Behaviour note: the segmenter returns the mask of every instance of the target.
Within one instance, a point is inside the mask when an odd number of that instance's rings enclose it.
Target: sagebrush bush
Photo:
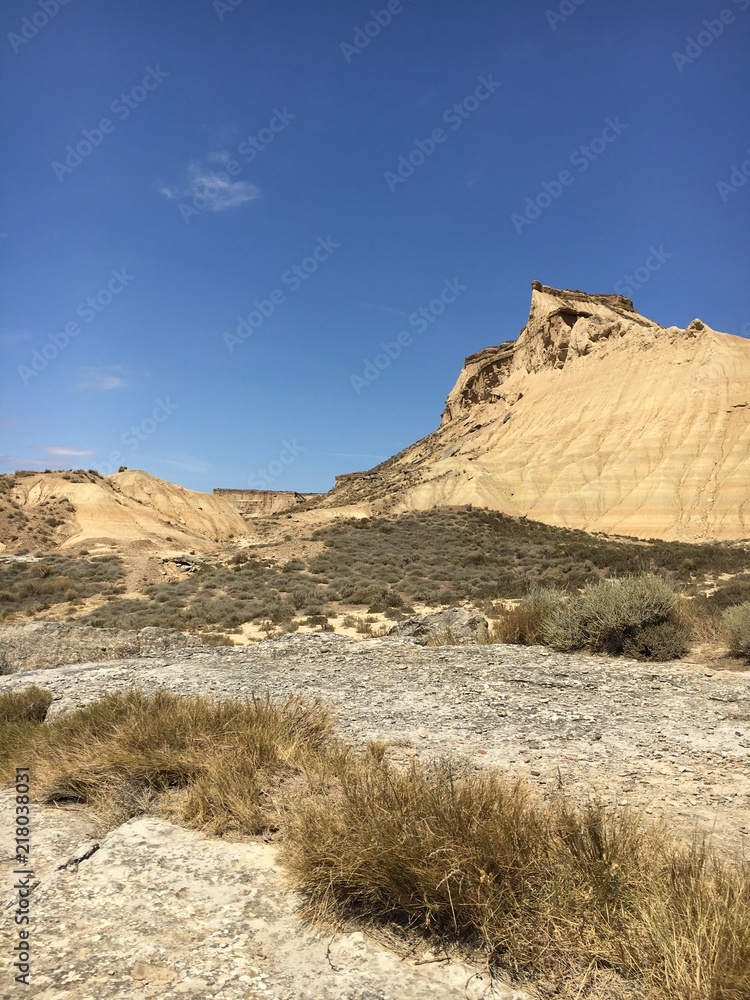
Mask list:
[[[656,576],[646,574],[613,582],[602,582],[588,589],[579,605],[580,620],[587,644],[593,649],[617,654],[622,652],[625,643],[633,638],[640,630],[665,623],[675,611],[678,599],[673,587]]]
[[[690,632],[682,625],[673,621],[667,621],[640,630],[626,640],[622,651],[625,656],[645,661],[649,660],[662,662],[680,658],[686,655],[690,647]]]
[[[581,649],[586,645],[586,634],[583,627],[581,615],[582,600],[578,598],[570,598],[551,609],[541,622],[540,631],[543,642],[560,651],[571,652]]]
[[[37,614],[61,602],[98,595],[111,596],[121,591],[125,573],[123,562],[117,556],[104,556],[84,558],[53,553],[45,555],[41,561],[28,563],[11,562],[0,565],[0,591],[2,595],[0,609],[0,620],[14,613]]]
[[[750,601],[728,608],[723,613],[722,618],[729,648],[734,655],[744,657],[750,660]]]
[[[675,621],[679,599],[672,586],[660,578],[649,574],[614,581],[605,581],[588,588],[583,596],[569,599],[552,607],[541,623],[540,631],[545,641],[557,649],[568,651],[584,648],[616,655],[622,654],[626,647],[636,648],[639,636],[646,630],[672,623],[673,629],[652,634],[651,641],[655,652],[657,645],[664,651],[677,649],[679,634],[685,643],[688,638],[686,631]]]

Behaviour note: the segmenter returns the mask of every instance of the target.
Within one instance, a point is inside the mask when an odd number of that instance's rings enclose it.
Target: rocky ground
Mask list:
[[[734,857],[746,853],[750,834],[750,672],[716,672],[688,662],[650,665],[590,656],[555,653],[546,648],[493,645],[426,648],[404,639],[356,640],[330,634],[294,635],[240,649],[195,648],[144,658],[53,668],[0,678],[0,690],[38,683],[54,692],[53,714],[68,711],[110,692],[135,687],[234,697],[256,694],[317,696],[333,707],[341,736],[357,745],[376,738],[390,743],[396,760],[447,754],[469,759],[478,767],[496,765],[528,778],[546,795],[560,790],[580,798],[596,792],[610,806],[628,804],[666,821],[683,834],[705,833]],[[488,982],[460,964],[436,962],[421,953],[405,961],[352,929],[330,938],[303,926],[295,912],[298,900],[285,886],[271,844],[219,842],[151,818],[136,819],[109,834],[91,856],[57,871],[57,865],[90,852],[93,826],[85,811],[36,806],[34,852],[38,885],[34,893],[37,941],[34,986],[23,994],[42,997],[251,997],[391,1000],[484,995]],[[2,883],[10,894],[12,864],[6,850]],[[10,830],[10,797],[1,801],[5,829]],[[3,996],[20,995],[9,980]]]

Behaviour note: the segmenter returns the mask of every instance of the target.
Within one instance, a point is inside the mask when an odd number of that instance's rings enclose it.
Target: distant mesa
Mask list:
[[[250,489],[235,489],[217,488],[213,490],[214,496],[228,502],[245,518],[257,518],[287,511],[304,502],[325,495],[323,494],[303,494],[293,491],[281,491]]]

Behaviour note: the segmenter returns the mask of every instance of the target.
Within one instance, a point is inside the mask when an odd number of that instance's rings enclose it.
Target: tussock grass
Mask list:
[[[0,699],[0,722],[1,773],[7,780],[15,763],[12,751],[24,740],[24,760],[33,769],[35,793],[46,802],[76,801],[93,806],[110,826],[147,810],[170,816],[186,824],[219,834],[236,828],[255,833],[276,822],[271,791],[281,778],[295,773],[318,754],[331,730],[329,715],[318,703],[306,704],[295,697],[278,704],[267,699],[215,702],[202,697],[185,698],[163,691],[150,695],[134,691],[114,695],[33,729],[10,709],[4,712],[12,696],[5,693]],[[27,702],[40,697],[25,692],[22,697]]]
[[[531,587],[527,596],[514,607],[505,610],[496,622],[493,631],[493,637],[495,642],[526,645],[544,644],[543,621],[564,603],[565,596],[561,591],[551,588]]]
[[[750,993],[750,869],[733,869],[702,847],[683,848],[655,826],[643,829],[633,815],[609,815],[597,804],[578,810],[562,800],[541,804],[523,784],[510,782],[496,773],[457,772],[451,764],[416,765],[399,772],[373,754],[366,760],[349,758],[340,773],[338,794],[314,795],[296,804],[282,851],[296,886],[307,894],[309,911],[317,920],[334,921],[353,916],[391,924],[484,953],[491,965],[523,979],[542,979],[561,988],[567,982],[614,971],[623,988],[608,995],[625,997],[637,985],[639,996],[661,1000],[746,1000]]]
[[[27,750],[34,737],[34,732],[45,720],[53,698],[51,693],[37,686],[30,686],[22,690],[3,692],[0,696],[0,780],[9,780],[17,763],[28,763]]]
[[[0,725],[9,725],[29,723],[39,724],[44,721],[54,696],[48,691],[34,685],[21,690],[4,692],[0,698]]]

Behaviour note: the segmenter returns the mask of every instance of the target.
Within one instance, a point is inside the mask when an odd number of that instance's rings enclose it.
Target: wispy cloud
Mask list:
[[[9,455],[0,455],[0,467],[11,470],[22,468],[38,467],[43,468],[47,463],[37,459],[25,457]]]
[[[257,199],[261,196],[260,188],[248,181],[233,179],[222,167],[226,166],[231,157],[229,153],[222,149],[208,154],[203,162],[192,161],[187,168],[187,184],[183,187],[167,186],[160,188],[160,193],[171,200],[198,200],[201,209],[205,208],[215,212],[220,212],[243,205]]]
[[[62,457],[84,457],[93,455],[95,451],[86,449],[76,449],[65,446],[48,446],[36,446],[35,450],[41,451],[48,455]]]
[[[156,464],[164,465],[184,471],[199,473],[204,473],[208,472],[212,469],[212,465],[197,457],[191,456],[182,456],[182,460],[153,457],[149,461]]]
[[[79,380],[75,388],[80,391],[90,391],[105,392],[125,387],[127,382],[124,376],[128,372],[121,366],[114,366],[106,368],[99,368],[92,366],[86,366],[80,370]]]
[[[17,330],[0,333],[0,347],[11,350],[33,339],[33,333],[23,330]]]

